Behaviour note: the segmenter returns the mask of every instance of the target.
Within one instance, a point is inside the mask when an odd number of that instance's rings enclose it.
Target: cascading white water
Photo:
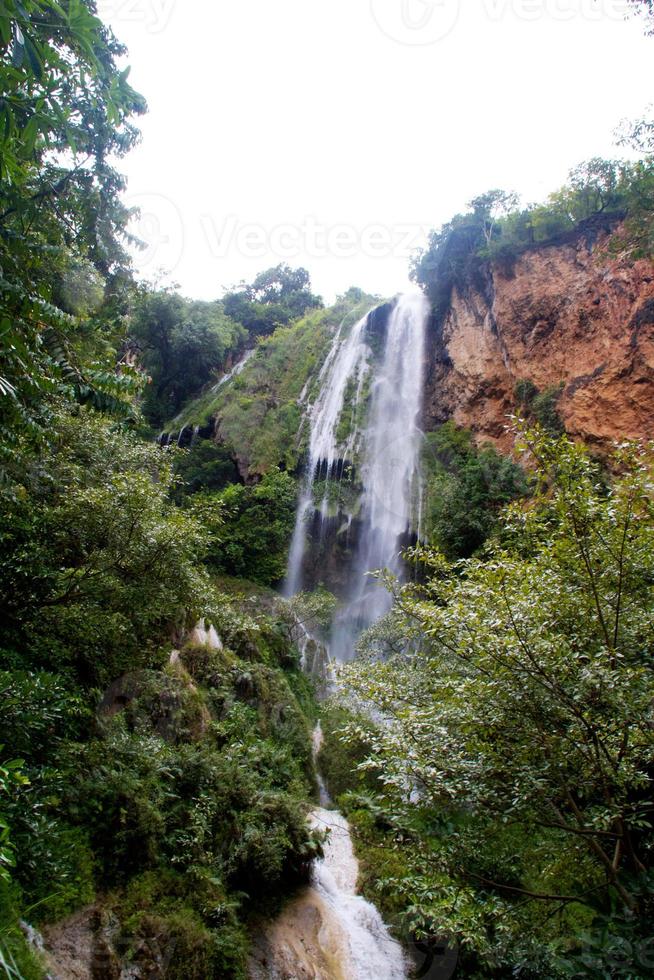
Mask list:
[[[312,812],[311,820],[314,826],[327,831],[329,835],[324,848],[324,857],[314,865],[313,886],[327,909],[332,913],[345,937],[340,947],[340,964],[342,975],[349,980],[405,980],[407,973],[407,965],[400,945],[392,939],[377,909],[356,892],[358,873],[358,863],[354,854],[348,821],[336,811],[319,808]]]
[[[319,771],[320,806],[309,815],[311,826],[327,833],[323,857],[314,864],[311,883],[281,914],[258,939],[257,948],[250,962],[249,972],[251,980],[353,980],[407,980],[408,964],[400,944],[393,940],[377,909],[357,892],[358,862],[355,856],[348,822],[339,812],[329,808],[331,801]],[[319,723],[313,732],[313,754],[316,761],[322,744],[322,731]]]
[[[215,392],[220,388],[242,372],[249,361],[257,352],[257,347],[248,349],[234,365],[230,371],[222,376],[217,383],[213,386],[212,391]]]
[[[332,634],[331,653],[339,661],[351,659],[358,635],[387,613],[393,603],[389,593],[368,576],[370,572],[384,567],[400,577],[402,570],[402,538],[418,527],[420,504],[420,480],[419,465],[421,434],[418,423],[423,387],[425,331],[428,313],[428,302],[419,294],[399,297],[389,320],[383,361],[375,375],[370,413],[364,442],[363,495],[361,510],[361,528],[350,597],[337,614]]]
[[[368,370],[368,362],[371,352],[365,340],[366,315],[345,335],[345,320],[341,323],[332,347],[319,375],[319,395],[309,411],[310,439],[306,477],[297,510],[295,527],[290,549],[287,574],[283,589],[286,596],[293,596],[301,587],[301,572],[306,543],[306,519],[313,505],[313,487],[319,474],[329,481],[341,456],[336,437],[337,428],[343,410],[347,386],[353,376],[357,378],[357,391],[354,404],[360,395],[363,379]]]
[[[419,458],[421,435],[417,422],[422,398],[425,331],[429,304],[420,294],[399,296],[389,318],[383,356],[374,373],[372,401],[363,438],[354,421],[374,355],[365,335],[370,318],[369,312],[346,334],[342,323],[319,377],[319,395],[307,414],[310,425],[310,442],[305,482],[298,506],[284,589],[286,596],[294,595],[302,586],[302,568],[306,545],[306,522],[316,505],[313,493],[317,478],[326,480],[320,513],[323,522],[327,511],[328,483],[335,477],[342,478],[344,461],[350,461],[357,452],[361,455],[363,492],[359,516],[359,542],[350,577],[350,594],[336,618],[332,636],[332,655],[339,660],[350,659],[358,634],[390,609],[390,595],[370,581],[367,573],[382,567],[401,575],[401,538],[412,530],[417,530],[420,520]],[[354,388],[346,444],[340,446],[337,437],[348,387]]]

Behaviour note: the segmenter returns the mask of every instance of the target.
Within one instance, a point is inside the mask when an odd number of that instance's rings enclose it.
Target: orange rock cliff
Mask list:
[[[606,229],[598,234],[579,234],[556,244],[535,246],[520,255],[509,268],[495,261],[483,264],[483,275],[453,289],[448,309],[433,326],[430,340],[424,422],[428,429],[449,418],[472,429],[479,441],[489,440],[507,452],[514,439],[506,430],[509,414],[516,411],[515,388],[517,381],[528,378],[541,390],[560,383],[564,385],[557,408],[569,434],[604,452],[617,440],[654,438],[654,264],[649,260],[630,261],[610,254]]]

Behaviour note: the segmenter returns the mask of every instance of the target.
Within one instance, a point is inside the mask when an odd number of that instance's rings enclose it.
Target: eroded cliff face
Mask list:
[[[473,429],[479,441],[490,440],[506,451],[512,447],[512,436],[506,431],[507,415],[515,411],[514,385],[521,379],[530,379],[541,389],[563,382],[558,410],[569,433],[604,451],[617,439],[654,437],[654,264],[648,260],[633,262],[612,257],[607,250],[608,234],[606,230],[595,236],[582,235],[566,243],[536,247],[522,254],[509,269],[490,262],[469,286],[453,290],[449,311],[433,329],[430,345],[425,410],[427,428],[453,417],[457,424]]]

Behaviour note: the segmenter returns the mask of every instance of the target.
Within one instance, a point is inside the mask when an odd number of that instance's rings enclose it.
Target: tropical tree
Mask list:
[[[129,213],[119,198],[125,184],[110,162],[130,150],[139,135],[130,120],[145,109],[144,101],[131,87],[116,62],[124,50],[96,16],[92,0],[7,0],[0,10],[0,350],[3,365],[0,383],[0,442],[11,442],[17,426],[35,425],[44,396],[56,391],[67,397],[115,408],[134,390],[132,374],[126,366],[117,374],[114,337],[116,309],[108,299],[122,293],[130,264],[125,249]],[[94,323],[80,321],[70,286],[88,294],[88,279],[92,274],[100,291],[107,289],[107,315]],[[90,329],[98,343],[87,344]]]
[[[523,448],[536,462],[540,490],[529,505],[512,505],[505,515],[502,537],[486,560],[471,559],[451,567],[439,553],[419,554],[431,571],[426,585],[397,588],[397,611],[411,644],[382,662],[366,656],[346,672],[347,688],[385,721],[372,737],[370,764],[382,770],[391,812],[418,830],[429,871],[396,886],[412,897],[413,918],[427,931],[448,925],[466,943],[496,962],[515,962],[515,948],[529,939],[553,948],[570,942],[575,930],[603,914],[605,931],[645,936],[654,900],[651,880],[654,743],[651,733],[654,551],[654,473],[651,449],[623,446],[611,463],[617,476],[610,488],[585,451],[564,437],[556,441],[537,430],[526,435]]]
[[[226,357],[241,348],[247,339],[247,331],[238,323],[228,318],[220,302],[189,301],[178,294],[167,290],[141,293],[135,300],[130,318],[129,333],[129,347],[151,379],[143,400],[143,411],[150,424],[159,425],[173,418],[179,411],[184,403],[210,381],[225,362]]]
[[[309,272],[304,268],[293,269],[287,265],[281,264],[259,274],[251,284],[241,283],[239,287],[227,293],[224,298],[225,312],[231,317],[240,323],[253,335],[266,335],[300,317],[308,310],[322,307],[322,300],[311,292]]]

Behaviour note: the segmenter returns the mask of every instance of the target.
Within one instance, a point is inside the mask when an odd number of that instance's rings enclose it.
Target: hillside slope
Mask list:
[[[177,435],[186,428],[189,439],[193,427],[200,427],[203,436],[212,434],[233,451],[242,478],[249,481],[277,465],[289,470],[297,469],[303,447],[303,405],[312,400],[322,364],[340,323],[354,323],[381,300],[353,287],[331,307],[313,311],[287,327],[281,327],[260,342],[242,372],[227,383],[211,388],[189,404],[167,427],[169,432]]]

